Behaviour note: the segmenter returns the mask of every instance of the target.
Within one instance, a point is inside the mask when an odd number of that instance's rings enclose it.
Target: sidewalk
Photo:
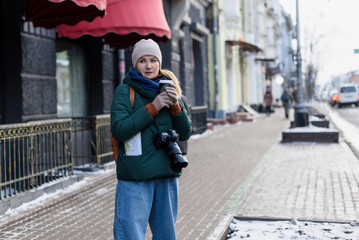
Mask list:
[[[179,214],[176,227],[179,240],[206,239],[227,214],[256,217],[279,217],[351,221],[359,218],[359,161],[340,137],[340,144],[316,144],[306,143],[280,144],[281,132],[289,127],[289,121],[285,119],[283,109],[276,109],[276,113],[269,117],[262,115],[253,122],[245,122],[217,127],[211,133],[192,137],[189,143],[188,165],[180,179],[180,191]],[[9,216],[0,216],[0,239],[112,239],[113,208],[116,182],[114,169],[101,174],[87,176],[71,191],[64,191],[29,206],[24,211],[16,210]],[[146,239],[151,239],[149,232]]]
[[[338,144],[325,144],[305,143],[283,144],[274,144],[261,161],[252,173],[253,180],[248,188],[241,189],[244,193],[236,197],[238,206],[234,211],[237,215],[252,216],[262,216],[290,218],[296,218],[316,220],[341,221],[359,221],[359,162],[352,151],[344,141],[341,135]],[[355,136],[358,142],[359,135]]]
[[[297,218],[315,220],[342,221],[351,221],[359,219],[359,162],[345,143],[341,142],[338,144],[313,144],[308,143],[296,144],[280,144],[272,146],[260,163],[252,173],[253,180],[248,188],[239,189],[240,194],[233,199],[236,204],[236,208],[231,208],[232,211],[238,215],[251,216],[264,216],[284,218]]]

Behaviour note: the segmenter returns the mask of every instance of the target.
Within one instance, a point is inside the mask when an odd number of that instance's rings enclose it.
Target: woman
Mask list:
[[[268,87],[267,86],[266,91],[263,97],[263,102],[265,106],[265,111],[267,115],[268,116],[269,116],[271,112],[271,108],[273,101],[273,96],[271,92],[270,87]]]
[[[171,161],[165,147],[156,148],[154,143],[156,136],[173,129],[179,134],[179,140],[186,140],[190,137],[192,130],[192,124],[181,100],[181,90],[178,80],[171,71],[161,69],[162,55],[158,44],[152,40],[142,40],[135,44],[132,56],[133,67],[131,67],[122,84],[117,87],[114,96],[111,109],[111,130],[113,135],[119,143],[119,155],[117,161],[117,175],[118,181],[116,193],[114,225],[114,239],[138,240],[144,239],[147,226],[149,222],[154,239],[164,239],[169,240],[176,239],[175,224],[178,208],[178,178],[181,174],[180,170],[171,168]],[[159,81],[165,79],[173,81],[161,92]],[[133,101],[130,98],[131,87],[135,92]]]

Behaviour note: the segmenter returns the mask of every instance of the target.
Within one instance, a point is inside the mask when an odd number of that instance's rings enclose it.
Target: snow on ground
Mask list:
[[[290,128],[283,131],[284,132],[291,132],[295,133],[296,132],[300,133],[304,132],[311,133],[328,132],[338,132],[334,129],[319,127],[317,127],[310,124],[310,125],[306,127],[302,127]]]
[[[331,119],[334,123],[342,132],[346,141],[350,143],[358,152],[359,150],[359,143],[358,139],[359,135],[359,131],[358,127],[349,122],[341,117],[337,112],[330,112],[329,115]]]
[[[316,109],[325,114],[326,114],[334,125],[341,131],[346,142],[350,143],[352,148],[359,152],[359,140],[358,142],[359,135],[359,131],[358,127],[349,122],[339,115],[338,112],[332,110],[327,103],[321,102],[317,102],[313,104]]]
[[[77,190],[83,187],[87,184],[87,178],[84,178],[84,179],[69,186],[63,189],[60,189],[52,193],[44,193],[39,197],[34,200],[27,202],[23,203],[23,204],[16,208],[10,208],[2,215],[0,215],[0,220],[3,218],[10,217],[23,211],[37,207],[42,205],[48,201],[52,199],[55,199],[61,194],[69,193]],[[46,185],[50,185],[53,183],[49,183],[47,184],[43,184]],[[42,186],[42,188],[44,187],[46,186]]]
[[[311,115],[310,117],[309,115],[309,122],[314,121],[324,121],[324,119]]]
[[[295,220],[287,221],[262,221],[258,220],[246,221],[235,219],[232,221],[227,239],[232,240],[246,239],[261,240],[290,239],[301,239],[324,240],[328,239],[351,240],[359,240],[359,222],[347,223],[314,222],[310,221],[299,221]]]

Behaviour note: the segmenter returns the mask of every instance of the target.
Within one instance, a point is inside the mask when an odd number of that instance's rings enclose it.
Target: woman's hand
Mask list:
[[[163,91],[163,92],[157,95],[153,102],[152,102],[156,109],[159,111],[164,107],[168,108],[173,105],[173,99],[168,95],[167,91]]]
[[[173,102],[169,105],[172,106],[173,106],[177,104],[178,102],[178,96],[175,86],[171,85],[167,87],[166,86],[165,91],[172,101]]]

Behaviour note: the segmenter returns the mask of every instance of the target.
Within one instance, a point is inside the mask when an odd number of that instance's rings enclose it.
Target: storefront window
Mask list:
[[[57,55],[57,70],[56,74],[57,84],[57,111],[58,117],[83,117],[87,116],[87,94],[85,53],[81,46],[77,46],[59,43]]]

